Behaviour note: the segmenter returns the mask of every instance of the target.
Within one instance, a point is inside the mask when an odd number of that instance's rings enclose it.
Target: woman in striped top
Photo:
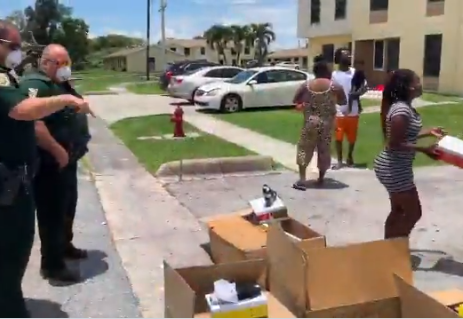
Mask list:
[[[374,169],[377,177],[389,193],[391,204],[391,211],[385,223],[385,238],[408,237],[422,214],[419,196],[415,185],[412,167],[416,152],[422,152],[431,158],[436,159],[435,145],[421,147],[416,144],[418,139],[430,136],[441,136],[445,133],[439,128],[423,130],[421,117],[411,104],[412,100],[421,95],[422,89],[419,77],[413,71],[406,69],[401,69],[396,71],[391,75],[383,93],[382,114],[382,123],[384,130],[386,142],[385,149],[375,158]]]

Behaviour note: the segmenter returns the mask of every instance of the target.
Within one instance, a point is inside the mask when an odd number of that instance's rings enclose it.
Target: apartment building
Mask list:
[[[235,65],[242,64],[250,60],[254,59],[254,49],[250,47],[244,47],[239,57],[240,61],[238,61],[238,55],[235,51],[231,42],[225,50],[226,62],[221,55],[220,57],[216,50],[210,48],[205,39],[182,39],[168,38],[166,41],[166,47],[171,51],[185,55],[185,59],[206,59],[209,61],[223,64],[225,63]]]
[[[317,54],[324,54],[329,60],[336,47],[346,44],[352,48],[355,60],[360,60],[364,62],[368,78],[372,85],[383,83],[387,71],[399,68],[410,68],[421,76],[425,89],[449,93],[463,94],[463,63],[461,57],[463,53],[463,30],[461,26],[463,19],[463,1],[458,0],[324,0],[299,0],[298,36],[308,38],[310,42],[309,59]],[[306,16],[300,13],[305,10]]]

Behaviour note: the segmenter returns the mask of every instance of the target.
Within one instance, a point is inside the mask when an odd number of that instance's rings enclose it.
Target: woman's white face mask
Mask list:
[[[12,50],[7,56],[5,60],[5,67],[8,68],[12,69],[19,65],[21,63],[22,59],[22,54],[21,50]]]
[[[59,81],[64,81],[62,82],[69,80],[72,74],[72,71],[70,67],[68,66],[65,66],[61,67],[57,70],[56,77]]]

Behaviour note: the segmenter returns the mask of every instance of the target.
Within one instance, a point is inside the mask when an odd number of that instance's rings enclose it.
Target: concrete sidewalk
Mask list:
[[[39,275],[40,261],[40,243],[37,235],[29,264],[23,284],[25,296],[28,300],[28,305],[31,311],[32,317],[45,318],[60,318],[64,317],[85,318],[133,318],[141,317],[138,307],[138,302],[132,291],[131,285],[123,268],[119,257],[112,242],[98,195],[88,173],[81,171],[79,175],[79,202],[75,227],[75,242],[78,247],[89,249],[89,259],[79,263],[74,262],[69,265],[79,271],[84,279],[82,283],[70,286],[56,287],[52,286]]]
[[[93,136],[90,146],[89,158],[95,182],[112,236],[135,293],[139,299],[140,309],[144,317],[159,318],[164,316],[163,260],[166,260],[175,267],[208,264],[212,263],[201,245],[207,242],[207,232],[203,230],[197,219],[183,206],[164,189],[160,182],[156,179],[140,165],[135,157],[112,133],[101,119],[91,119],[91,132]]]

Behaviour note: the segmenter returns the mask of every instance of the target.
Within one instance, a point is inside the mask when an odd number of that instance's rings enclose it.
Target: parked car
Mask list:
[[[243,70],[242,68],[230,66],[214,66],[210,67],[205,67],[198,70],[190,71],[182,75],[177,75],[172,77],[167,89],[168,93],[173,97],[189,100],[191,102],[193,102],[195,91],[202,85],[209,83],[220,81],[224,81],[233,78]]]
[[[170,64],[159,78],[159,84],[161,88],[165,90],[170,82],[171,77],[176,75],[180,75],[186,73],[186,72],[195,70],[203,67],[210,66],[219,65],[216,63],[210,62],[206,60],[198,60],[188,61],[183,61],[177,62]]]
[[[277,62],[276,66],[285,67],[294,69],[299,70],[300,68],[299,64],[286,61],[278,63]]]
[[[313,75],[297,70],[293,70],[288,68],[287,67],[265,67],[248,69],[243,71],[230,80],[223,82],[216,82],[207,84],[202,86],[197,89],[194,97],[194,102],[199,108],[221,110],[219,111],[231,113],[247,108],[275,107],[292,105],[294,95],[299,86],[308,80],[312,79]]]

